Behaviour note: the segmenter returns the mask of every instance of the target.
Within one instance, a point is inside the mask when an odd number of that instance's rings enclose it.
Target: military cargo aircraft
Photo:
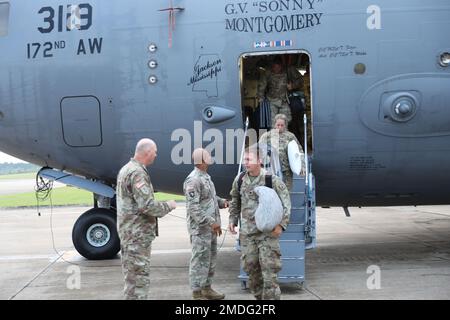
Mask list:
[[[42,166],[41,176],[89,190],[109,205],[96,207],[81,216],[74,227],[73,236],[76,249],[87,258],[100,259],[114,256],[120,250],[115,229],[114,190],[117,172],[132,156],[136,142],[142,137],[150,137],[158,143],[158,159],[150,169],[152,182],[159,191],[181,193],[183,181],[192,168],[188,162],[193,147],[214,144],[216,161],[210,172],[220,195],[227,196],[239,165],[240,146],[233,132],[243,131],[248,117],[250,127],[258,128],[256,86],[261,75],[275,58],[281,58],[285,66],[295,66],[302,77],[305,90],[307,130],[305,143],[315,186],[315,202],[321,206],[358,206],[448,204],[450,184],[450,2],[446,0],[344,0],[234,0],[216,1],[194,0],[146,0],[118,1],[82,0],[78,3],[62,0],[0,0],[0,150],[26,161]],[[220,161],[218,154],[234,161]],[[220,134],[231,141],[219,141]]]

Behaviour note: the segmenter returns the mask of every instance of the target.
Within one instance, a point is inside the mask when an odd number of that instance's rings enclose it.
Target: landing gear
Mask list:
[[[103,208],[94,208],[86,212],[79,217],[74,226],[72,233],[72,237],[73,243],[77,251],[85,258],[91,260],[101,260],[114,258],[120,250],[120,240],[117,232],[116,221],[116,214],[114,211]]]

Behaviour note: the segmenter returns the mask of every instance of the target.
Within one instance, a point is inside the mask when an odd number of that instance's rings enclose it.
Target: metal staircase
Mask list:
[[[306,172],[305,176],[299,176],[294,174],[292,189],[290,193],[291,199],[291,212],[289,225],[280,238],[280,242],[282,269],[278,275],[279,283],[289,283],[293,282],[302,284],[305,280],[305,251],[316,247],[316,210],[315,187],[315,181],[309,156],[305,156],[304,163],[304,167]],[[243,271],[241,266],[239,277],[243,288],[247,288],[248,275]],[[307,144],[307,119],[304,115],[305,141],[305,155],[308,155]],[[276,174],[278,166],[273,166],[274,160],[272,164],[272,172]],[[236,249],[240,251],[239,242]]]
[[[316,245],[316,227],[315,204],[315,193],[313,176],[309,174],[309,181],[303,176],[294,176],[291,194],[291,209],[290,222],[286,230],[280,237],[280,243],[282,266],[282,270],[279,272],[278,277],[280,283],[289,283],[293,282],[302,284],[305,280],[305,250],[314,248]],[[248,275],[241,268],[239,277],[243,288],[246,288],[246,283],[248,280]]]

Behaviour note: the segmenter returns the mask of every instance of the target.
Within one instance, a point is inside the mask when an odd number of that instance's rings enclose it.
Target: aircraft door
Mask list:
[[[241,82],[241,102],[243,119],[249,118],[249,127],[262,134],[266,130],[271,130],[275,116],[280,113],[286,115],[289,121],[288,130],[294,134],[305,150],[304,142],[305,138],[303,127],[303,115],[306,114],[308,126],[307,134],[308,148],[312,152],[312,131],[310,126],[312,117],[311,96],[310,57],[305,51],[291,51],[287,52],[261,52],[242,55],[240,60]]]

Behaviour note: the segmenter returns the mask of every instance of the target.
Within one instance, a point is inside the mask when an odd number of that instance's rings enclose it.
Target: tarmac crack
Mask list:
[[[323,300],[319,295],[315,293],[310,289],[308,287],[304,287],[304,290],[309,293],[315,297],[319,300]]]
[[[24,286],[7,300],[12,300],[14,299],[21,293],[26,289],[36,280],[43,274],[48,270],[60,259],[61,259],[64,254],[64,252],[63,252],[52,262],[49,264],[34,277]]]

